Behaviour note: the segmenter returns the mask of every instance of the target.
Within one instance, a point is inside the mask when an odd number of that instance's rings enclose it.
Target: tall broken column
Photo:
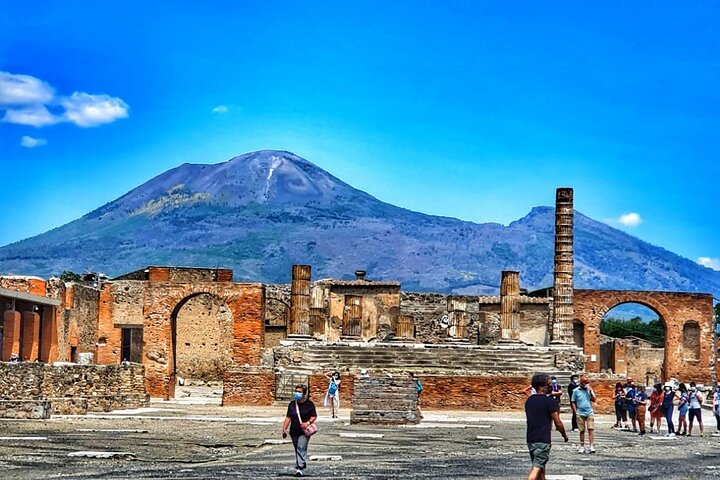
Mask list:
[[[290,324],[288,330],[288,335],[297,338],[309,337],[310,333],[310,317],[311,295],[311,265],[292,265],[292,272],[291,295],[291,313]]]
[[[520,340],[520,295],[519,272],[515,271],[502,271],[501,276],[500,296],[501,310],[500,320],[501,322],[501,341],[505,341],[516,342]]]
[[[552,343],[572,343],[574,310],[573,303],[573,270],[574,266],[573,251],[573,188],[558,188],[556,192],[555,223],[554,283],[553,288],[553,314]]]

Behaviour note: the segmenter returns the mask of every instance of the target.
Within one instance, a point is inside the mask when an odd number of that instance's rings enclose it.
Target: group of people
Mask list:
[[[613,393],[616,421],[612,428],[628,430],[642,435],[646,435],[646,412],[650,414],[650,432],[659,433],[663,417],[667,423],[667,436],[674,437],[676,433],[673,417],[676,407],[678,412],[677,423],[677,435],[692,435],[695,420],[701,436],[705,435],[702,419],[702,405],[705,399],[702,393],[693,381],[687,386],[680,382],[676,388],[672,382],[655,384],[649,394],[644,386],[636,384],[629,376],[625,384],[618,382]],[[527,424],[526,438],[532,464],[527,480],[541,480],[545,478],[545,468],[548,461],[551,445],[551,429],[553,422],[566,443],[569,437],[559,416],[560,400],[562,396],[562,390],[555,377],[540,373],[533,376],[530,387],[525,390],[528,395],[525,405]],[[597,398],[588,378],[572,375],[568,390],[572,411],[572,431],[578,431],[580,442],[579,453],[595,453],[594,438],[594,414],[592,406]],[[712,403],[717,429],[720,433],[720,383],[712,392]]]

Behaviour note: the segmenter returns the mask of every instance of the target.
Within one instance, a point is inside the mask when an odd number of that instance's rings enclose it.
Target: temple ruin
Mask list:
[[[675,377],[707,384],[717,378],[712,295],[695,293],[577,290],[573,286],[573,189],[557,189],[553,287],[528,293],[521,288],[522,272],[504,271],[498,280],[499,296],[457,295],[404,291],[398,282],[373,280],[360,269],[352,280],[312,278],[312,265],[293,265],[289,284],[234,283],[231,269],[151,266],[96,285],[23,277],[0,277],[0,305],[3,323],[0,332],[0,356],[6,363],[14,353],[25,362],[67,362],[71,365],[91,356],[94,366],[116,366],[127,362],[144,380],[144,392],[139,392],[137,382],[126,379],[128,397],[136,404],[141,394],[167,399],[173,398],[178,379],[223,380],[223,404],[268,405],[287,398],[295,383],[307,382],[313,395],[322,396],[326,383],[324,374],[331,370],[341,371],[345,401],[350,401],[358,372],[362,367],[376,374],[415,372],[425,386],[421,401],[422,407],[504,409],[522,405],[522,388],[533,371],[546,371],[565,381],[573,373],[607,374],[596,382],[596,390],[610,389],[618,376],[632,372],[647,382]],[[657,311],[667,331],[662,352],[630,341],[601,339],[599,324],[612,307],[632,301]],[[6,401],[17,400],[6,382],[0,384],[0,396]],[[49,383],[53,375],[38,371],[36,376]]]

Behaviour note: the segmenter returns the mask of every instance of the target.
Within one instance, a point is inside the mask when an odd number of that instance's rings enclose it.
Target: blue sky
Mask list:
[[[605,2],[591,5],[574,2],[249,2],[86,2],[4,2],[0,23],[0,96],[0,160],[5,177],[0,194],[0,244],[6,244],[64,224],[116,198],[159,173],[183,163],[216,163],[245,152],[266,148],[290,150],[382,200],[414,210],[479,222],[494,221],[506,224],[525,215],[535,205],[552,205],[556,186],[574,186],[577,210],[692,259],[706,257],[720,269],[718,180],[720,175],[720,7],[714,2],[697,2],[689,9],[676,2]]]

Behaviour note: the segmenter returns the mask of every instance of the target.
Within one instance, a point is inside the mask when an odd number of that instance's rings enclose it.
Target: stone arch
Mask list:
[[[232,357],[232,315],[226,301],[214,294],[199,292],[184,298],[175,307],[171,316],[172,354],[170,361],[175,375],[183,378],[198,379],[209,381],[220,380]]]
[[[144,356],[143,360],[146,370],[146,389],[151,396],[168,399],[173,397],[176,378],[174,361],[175,355],[173,316],[190,298],[203,294],[213,295],[226,303],[232,315],[232,351],[230,363],[237,365],[259,365],[264,341],[264,286],[260,284],[196,282],[192,283],[150,282],[145,292],[143,309],[144,319]]]
[[[693,320],[688,320],[683,325],[682,345],[683,347],[683,356],[685,360],[696,361],[700,358],[700,327],[697,321]]]
[[[593,373],[599,372],[599,326],[604,316],[610,309],[625,303],[638,303],[655,311],[665,327],[664,379],[672,377],[708,383],[711,379],[711,368],[714,364],[711,349],[713,330],[713,312],[712,295],[676,292],[603,290],[585,290],[579,289],[574,291],[574,303],[575,315],[585,326],[584,352],[586,357],[586,371]],[[695,361],[685,361],[682,354],[683,325],[688,320],[697,320],[699,327],[699,359]]]

